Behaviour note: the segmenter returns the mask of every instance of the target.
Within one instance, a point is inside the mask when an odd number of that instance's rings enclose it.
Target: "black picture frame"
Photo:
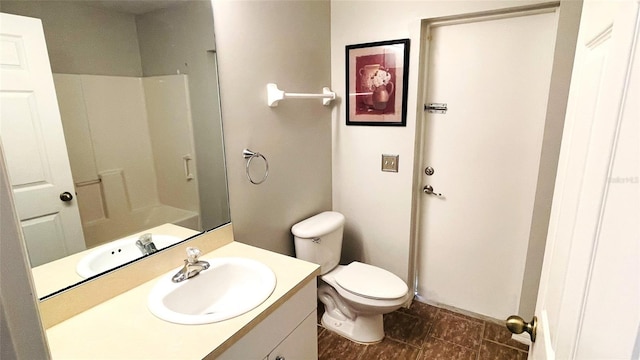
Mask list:
[[[410,45],[410,39],[393,40],[350,45],[346,46],[346,90],[347,95],[346,104],[346,125],[385,126],[406,126],[407,98]]]

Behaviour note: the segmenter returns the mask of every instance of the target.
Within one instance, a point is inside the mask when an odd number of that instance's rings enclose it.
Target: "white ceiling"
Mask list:
[[[98,7],[110,10],[126,13],[135,14],[137,15],[142,14],[159,9],[168,8],[187,1],[195,1],[193,0],[79,0],[86,2],[88,6]],[[203,0],[195,0],[198,1],[205,1]]]

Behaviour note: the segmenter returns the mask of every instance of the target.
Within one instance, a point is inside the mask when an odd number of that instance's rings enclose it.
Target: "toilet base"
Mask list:
[[[383,318],[382,314],[363,316],[365,315],[360,315],[355,318],[355,320],[348,319],[341,319],[331,316],[330,312],[325,312],[322,317],[321,322],[324,327],[348,339],[358,343],[367,344],[374,344],[382,341],[384,337]]]

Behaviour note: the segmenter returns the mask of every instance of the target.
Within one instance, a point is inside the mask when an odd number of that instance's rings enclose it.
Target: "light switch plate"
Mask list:
[[[398,172],[398,169],[399,155],[394,155],[382,154],[382,161],[381,170],[387,172]]]

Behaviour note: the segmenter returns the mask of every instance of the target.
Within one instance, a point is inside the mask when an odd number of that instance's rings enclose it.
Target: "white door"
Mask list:
[[[6,162],[18,212],[32,266],[36,266],[85,249],[85,245],[81,225],[67,153],[43,31],[41,20],[0,13],[0,139],[5,152]]]
[[[418,294],[426,300],[445,304],[496,318],[504,318],[518,310],[536,187],[552,64],[557,18],[554,7],[540,12],[508,14],[500,17],[469,18],[465,21],[430,25],[429,57],[427,95],[428,103],[447,103],[447,114],[427,114],[422,165],[433,167],[433,175],[422,174],[422,185],[431,185],[440,196],[424,194],[420,201]]]
[[[530,359],[638,359],[640,355],[640,96],[639,2],[635,1],[588,1],[584,3],[575,60],[546,250],[536,308],[537,338],[531,349]]]

